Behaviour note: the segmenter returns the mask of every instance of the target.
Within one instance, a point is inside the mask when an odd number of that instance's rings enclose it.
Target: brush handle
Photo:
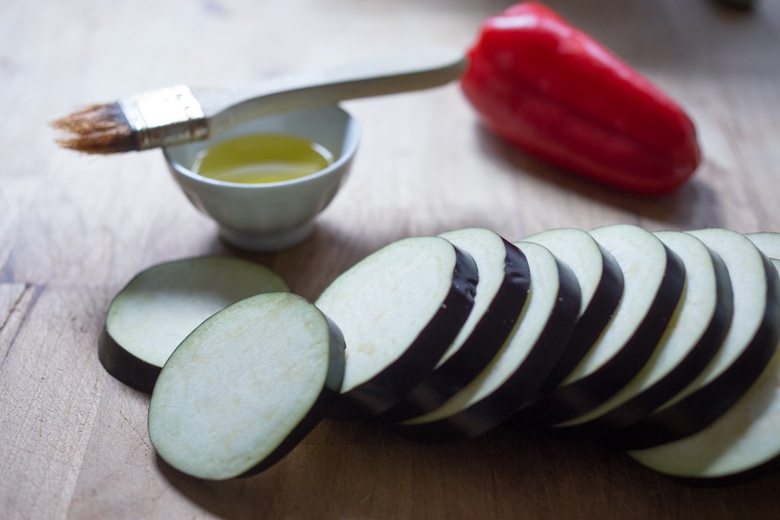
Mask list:
[[[417,90],[443,85],[460,77],[466,67],[466,57],[462,52],[446,49],[424,49],[405,54],[401,54],[342,66],[273,79],[253,85],[248,85],[222,91],[203,91],[193,90],[202,107],[209,126],[209,133],[213,135],[238,124],[262,116],[327,104],[333,104],[345,100]]]

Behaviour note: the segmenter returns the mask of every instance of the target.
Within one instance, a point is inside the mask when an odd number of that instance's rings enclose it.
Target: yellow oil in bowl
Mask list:
[[[322,145],[298,136],[282,134],[253,134],[225,140],[203,150],[196,156],[192,168],[197,174],[220,181],[245,184],[263,184],[283,182],[311,175],[329,166],[333,161],[333,155]]]

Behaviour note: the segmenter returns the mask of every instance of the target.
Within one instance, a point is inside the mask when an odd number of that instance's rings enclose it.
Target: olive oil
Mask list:
[[[281,134],[253,134],[226,140],[204,150],[196,156],[192,170],[200,175],[220,181],[250,184],[263,184],[287,181],[310,175],[327,167],[333,162],[333,156],[327,149],[315,142],[296,136]]]

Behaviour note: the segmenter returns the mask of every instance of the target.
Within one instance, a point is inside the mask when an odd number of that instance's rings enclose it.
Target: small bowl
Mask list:
[[[288,248],[305,240],[313,231],[315,218],[334,198],[349,171],[360,140],[360,131],[357,122],[339,106],[327,106],[284,113],[253,120],[235,127],[211,139],[163,148],[169,169],[193,205],[216,221],[223,239],[237,248],[258,251],[270,251]],[[241,184],[216,180],[199,175],[191,169],[197,155],[203,149],[221,141],[239,136],[256,133],[282,133],[302,137],[323,145],[333,156],[333,162],[327,167],[310,175],[287,181],[263,184]]]

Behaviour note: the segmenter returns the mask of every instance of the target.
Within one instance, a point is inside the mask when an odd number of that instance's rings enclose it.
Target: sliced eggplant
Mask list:
[[[683,260],[686,272],[685,290],[664,336],[651,358],[638,375],[612,397],[591,411],[571,421],[556,425],[552,428],[559,436],[600,438],[606,434],[626,427],[648,415],[688,385],[704,368],[716,353],[728,332],[733,310],[733,297],[728,270],[720,257],[691,234],[668,231],[654,234]]]
[[[428,377],[467,320],[474,303],[478,278],[477,267],[472,257],[442,237],[411,237],[394,242],[363,259],[334,280],[316,301],[316,305],[340,326],[347,342],[346,367],[341,396],[328,415],[332,418],[356,419],[376,416],[400,402],[406,394]]]
[[[136,389],[147,393],[151,392],[161,368],[179,343],[203,321],[226,306],[253,295],[270,292],[288,291],[288,287],[282,278],[264,266],[234,257],[224,256],[211,256],[179,260],[156,265],[135,276],[112,300],[107,313],[105,328],[98,345],[99,359],[106,370],[118,380]]]
[[[297,445],[319,421],[329,406],[338,396],[344,372],[344,340],[338,328],[313,305],[301,297],[288,293],[273,293],[254,296],[229,306],[199,325],[177,348],[165,363],[153,392],[149,409],[149,436],[155,449],[162,459],[178,470],[203,479],[222,480],[255,474],[271,466]]]
[[[467,384],[488,365],[511,333],[523,309],[530,286],[530,275],[528,263],[523,253],[516,247],[494,232],[483,228],[468,228],[445,233],[440,235],[474,257],[479,273],[479,282],[473,308],[466,322],[433,371],[399,403],[375,418],[384,421],[397,422],[424,414],[437,408]]]
[[[560,260],[572,269],[579,283],[581,291],[581,305],[578,320],[565,348],[563,355],[541,390],[542,395],[558,386],[572,371],[596,342],[613,316],[621,299],[623,291],[623,274],[614,257],[607,251],[588,233],[582,230],[571,228],[558,228],[524,238],[523,241],[533,242],[544,246]]]
[[[608,436],[605,440],[611,445],[629,450],[641,450],[673,442],[701,431],[724,413],[746,392],[770,360],[780,337],[780,280],[777,272],[766,256],[761,253],[750,240],[738,233],[723,229],[705,229],[690,232],[722,258],[729,272],[734,297],[732,322],[720,349],[696,379],[650,415]]]
[[[680,478],[722,483],[741,481],[762,475],[777,468],[780,461],[780,437],[776,434],[780,421],[780,350],[776,350],[770,362],[759,378],[733,406],[706,428],[692,435],[670,443],[642,450],[630,451],[629,455],[642,464],[661,473]],[[780,253],[780,249],[775,249],[775,237],[769,238],[772,242],[765,242],[766,236],[754,241],[755,235],[747,235],[766,256]],[[776,269],[780,269],[780,259],[769,257]],[[760,233],[769,236],[775,233]]]
[[[629,455],[642,464],[661,473],[676,477],[722,483],[740,481],[762,475],[769,470],[775,469],[780,459],[780,436],[777,431],[780,424],[780,351],[776,350],[769,364],[758,379],[742,397],[721,416],[701,431],[673,442],[644,450],[630,451]]]
[[[482,434],[500,425],[537,392],[558,360],[579,314],[580,292],[578,283],[571,270],[557,259],[545,248],[537,244],[520,242],[515,244],[525,255],[529,263],[531,276],[531,290],[523,313],[514,333],[505,343],[488,366],[469,384],[432,412],[393,425],[393,429],[401,436],[414,441],[434,443],[464,439]]]
[[[685,272],[682,261],[654,235],[636,226],[620,224],[601,227],[590,232],[599,244],[612,254],[623,272],[624,289],[620,304],[602,335],[562,383],[536,402],[522,410],[513,419],[513,423],[530,427],[548,426],[574,419],[592,410],[610,398],[639,373],[655,351],[675,310],[684,286]]]

